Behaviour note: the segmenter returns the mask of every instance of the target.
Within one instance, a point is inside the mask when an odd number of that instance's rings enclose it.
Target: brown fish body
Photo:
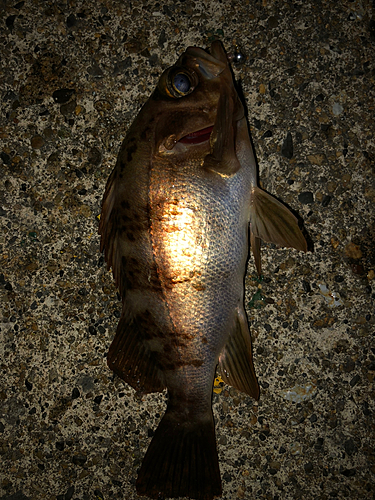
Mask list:
[[[108,264],[112,269],[123,300],[122,316],[108,355],[108,363],[111,369],[136,389],[143,392],[168,390],[169,400],[167,410],[155,433],[142,465],[137,482],[137,492],[154,498],[186,496],[199,499],[210,499],[222,493],[217,456],[211,403],[213,379],[218,360],[226,382],[257,398],[259,391],[252,362],[250,337],[243,305],[243,281],[248,253],[248,224],[257,265],[260,271],[259,238],[305,250],[305,243],[294,218],[284,206],[256,187],[256,168],[242,107],[234,87],[226,56],[220,44],[216,42],[211,46],[211,55],[200,49],[188,48],[173,67],[163,74],[157,88],[132,125],[122,146],[116,166],[108,182],[104,198],[100,230]]]

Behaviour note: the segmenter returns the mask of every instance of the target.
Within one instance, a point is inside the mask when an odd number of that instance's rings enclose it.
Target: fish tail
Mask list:
[[[144,458],[138,477],[136,485],[138,494],[154,498],[169,497],[173,498],[184,497],[201,500],[211,500],[215,497],[221,495],[221,480],[217,452],[213,417],[211,411],[207,418],[196,420],[182,417],[181,412],[177,412],[169,406],[156,431]]]

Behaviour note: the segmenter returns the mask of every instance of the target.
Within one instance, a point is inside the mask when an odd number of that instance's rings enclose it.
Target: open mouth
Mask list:
[[[211,126],[189,134],[183,137],[178,141],[185,144],[198,144],[206,141],[209,140],[211,133],[213,129],[213,126]]]

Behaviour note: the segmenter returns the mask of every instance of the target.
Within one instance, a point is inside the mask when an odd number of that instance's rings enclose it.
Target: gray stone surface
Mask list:
[[[258,403],[229,387],[218,387],[213,399],[224,499],[288,499],[373,498],[375,466],[374,447],[374,372],[375,222],[374,211],[375,15],[371,1],[169,1],[81,1],[1,0],[0,5],[0,323],[0,499],[135,499],[136,472],[165,406],[165,393],[141,397],[109,372],[104,359],[118,321],[120,306],[112,278],[99,253],[97,229],[103,190],[126,130],[153,88],[161,72],[191,43],[206,47],[214,37],[222,40],[229,53],[237,43],[247,59],[234,66],[235,77],[241,81],[263,186],[284,201],[301,216],[311,241],[308,254],[263,246],[263,281],[257,281],[252,259],[246,277],[246,302],[254,343],[255,364],[262,390]]]

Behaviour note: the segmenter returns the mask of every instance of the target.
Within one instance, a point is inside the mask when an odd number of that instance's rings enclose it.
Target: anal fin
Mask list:
[[[163,373],[158,364],[156,353],[150,350],[145,340],[144,321],[141,316],[131,319],[128,314],[123,314],[119,322],[114,340],[113,340],[108,352],[107,359],[108,366],[112,370],[136,390],[144,393],[155,392],[161,392],[165,387]]]
[[[246,317],[243,308],[238,307],[237,310],[235,330],[231,334],[222,352],[219,357],[219,364],[221,371],[221,376],[226,383],[234,387],[240,391],[248,394],[258,401],[259,397],[259,386],[256,377],[253,363],[252,354],[251,338]]]

